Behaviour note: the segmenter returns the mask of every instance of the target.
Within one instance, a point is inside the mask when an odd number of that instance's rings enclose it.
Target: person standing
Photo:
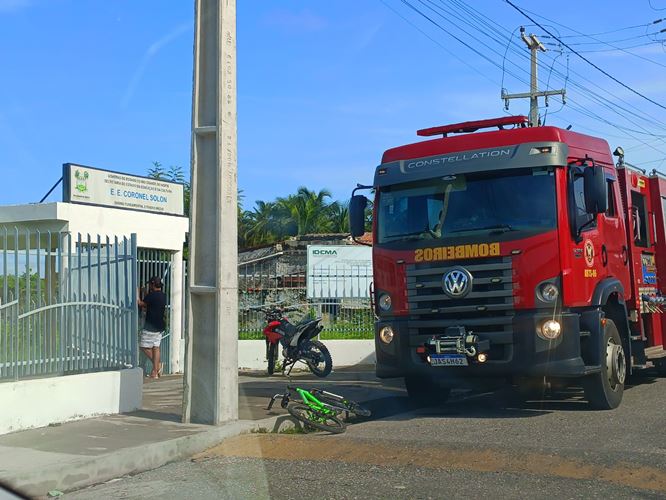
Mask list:
[[[166,306],[166,295],[162,292],[163,285],[161,279],[155,276],[149,280],[149,293],[142,298],[144,299],[138,299],[139,306],[145,310],[145,321],[140,340],[140,348],[151,361],[153,366],[150,376],[152,378],[158,378],[161,374],[161,367],[160,346],[163,335],[166,328],[165,314]]]

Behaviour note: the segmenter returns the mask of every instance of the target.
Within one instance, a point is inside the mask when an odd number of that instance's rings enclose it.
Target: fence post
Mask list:
[[[130,237],[131,243],[131,255],[132,259],[131,263],[131,290],[130,294],[131,298],[131,302],[130,307],[132,312],[130,325],[131,324],[129,341],[131,345],[132,360],[132,364],[134,367],[138,366],[138,325],[137,288],[138,285],[137,280],[137,255],[137,234],[132,232]]]

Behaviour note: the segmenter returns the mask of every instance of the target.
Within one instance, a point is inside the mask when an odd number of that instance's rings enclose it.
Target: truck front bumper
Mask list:
[[[579,313],[565,312],[555,318],[561,325],[561,335],[555,340],[545,340],[537,335],[537,330],[544,321],[554,318],[551,314],[533,311],[515,314],[511,332],[486,333],[467,331],[477,336],[487,353],[487,360],[481,363],[472,357],[468,358],[469,366],[431,366],[423,352],[425,346],[432,345],[434,339],[445,335],[445,330],[423,334],[410,332],[408,318],[381,320],[376,323],[375,343],[377,359],[376,371],[379,378],[402,377],[412,375],[426,375],[435,377],[443,381],[479,377],[516,376],[542,376],[568,378],[579,377],[588,373],[581,355],[581,340],[580,317]],[[388,345],[379,339],[379,331],[388,324],[393,330],[393,339]]]

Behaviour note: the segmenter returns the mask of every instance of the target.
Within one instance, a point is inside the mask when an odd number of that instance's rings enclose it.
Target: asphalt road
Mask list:
[[[573,389],[521,403],[508,403],[507,390],[484,394],[457,393],[451,402],[435,407],[411,409],[400,384],[383,385],[364,374],[355,395],[374,411],[371,420],[350,422],[345,434],[256,434],[236,437],[188,461],[171,464],[156,470],[68,494],[65,498],[156,498],[161,497],[197,499],[210,498],[462,498],[487,496],[505,498],[666,498],[666,379],[645,378],[626,390],[622,406],[615,411],[597,412],[588,410],[580,390]],[[354,393],[349,375],[340,384]],[[269,384],[266,396],[274,388]]]

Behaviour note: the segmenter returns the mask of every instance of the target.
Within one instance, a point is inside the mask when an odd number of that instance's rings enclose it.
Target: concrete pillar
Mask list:
[[[183,316],[184,299],[183,294],[183,250],[172,253],[171,261],[171,288],[170,293],[171,315],[170,322],[171,344],[171,367],[172,373],[182,373],[183,369],[182,348],[183,324],[182,320]]]
[[[238,383],[237,210],[237,123],[236,100],[236,0],[196,0],[195,22],[192,145],[192,183],[189,288],[190,295],[187,328],[183,421],[215,425],[238,418]]]

